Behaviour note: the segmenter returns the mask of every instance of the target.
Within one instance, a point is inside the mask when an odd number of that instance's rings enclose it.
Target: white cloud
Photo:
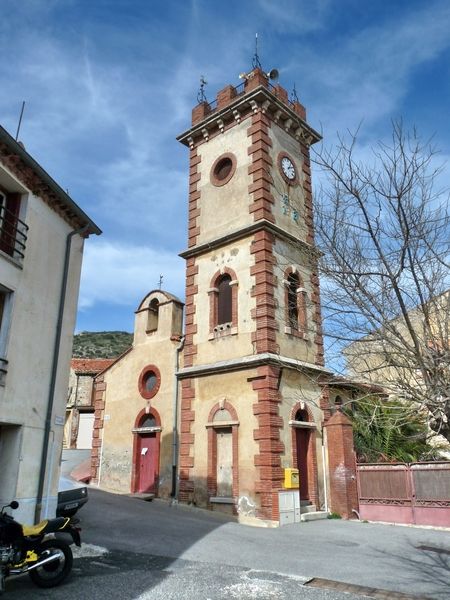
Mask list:
[[[119,242],[111,242],[100,239],[92,238],[86,243],[84,255],[79,306],[80,310],[84,311],[105,302],[109,304],[137,306],[142,298],[151,290],[158,288],[160,273],[164,277],[163,288],[173,293],[182,299],[184,295],[184,261],[174,253],[141,245],[124,244]]]

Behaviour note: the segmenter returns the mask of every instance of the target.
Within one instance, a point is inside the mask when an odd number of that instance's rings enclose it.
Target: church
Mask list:
[[[321,137],[307,122],[305,108],[258,66],[242,76],[244,82],[237,87],[230,85],[219,91],[213,104],[204,99],[193,109],[191,127],[177,138],[189,152],[188,240],[180,255],[186,260],[186,304],[164,290],[151,291],[137,307],[133,346],[96,378],[92,462],[92,483],[121,492],[169,498],[246,518],[280,523],[292,506],[295,514],[334,511],[348,518],[357,504],[351,425],[343,414],[335,410],[335,401],[348,391],[332,382],[332,374],[324,365],[318,262],[319,252],[314,243],[313,211],[309,147]]]

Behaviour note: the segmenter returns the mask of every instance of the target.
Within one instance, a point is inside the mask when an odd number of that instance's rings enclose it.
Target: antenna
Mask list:
[[[15,139],[16,142],[18,139],[19,134],[22,120],[23,114],[24,113],[25,101],[23,101],[18,125],[16,134]]]
[[[253,69],[258,68],[262,69],[262,67],[259,59],[258,50],[258,35],[256,32],[255,37],[255,53],[253,57],[252,62]]]
[[[292,103],[299,102],[299,99],[297,94],[295,82],[293,88],[293,89],[291,93],[291,97],[290,99]]]
[[[163,279],[163,275],[161,274],[160,273],[159,280],[159,288],[161,291],[162,287]]]
[[[207,81],[205,79],[203,75],[201,75],[200,78],[200,87],[197,96],[197,100],[199,104],[204,103],[202,102],[207,102],[207,99],[204,90],[205,85],[207,85]]]

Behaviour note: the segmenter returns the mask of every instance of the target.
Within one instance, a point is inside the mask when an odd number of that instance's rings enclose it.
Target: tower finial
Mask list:
[[[258,50],[258,33],[256,33],[255,36],[255,52],[253,57],[252,62],[253,69],[258,68],[262,69],[262,67],[259,59]]]
[[[159,290],[163,289],[162,288],[163,278],[163,274],[160,274],[159,279]]]
[[[296,87],[295,83],[294,82],[293,88],[290,99],[292,103],[299,102],[299,99],[297,94]]]
[[[201,75],[200,78],[200,87],[197,96],[197,100],[199,104],[204,103],[202,102],[207,102],[207,99],[204,90],[205,85],[207,85],[207,81],[205,79],[203,75]]]

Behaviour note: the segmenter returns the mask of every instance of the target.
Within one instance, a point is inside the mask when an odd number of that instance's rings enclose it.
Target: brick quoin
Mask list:
[[[354,518],[353,510],[358,510],[358,504],[356,474],[356,462],[353,441],[353,430],[350,420],[338,410],[328,421],[324,426],[326,428],[330,486],[330,509],[346,519]]]
[[[258,401],[253,407],[253,412],[258,420],[258,429],[254,430],[254,438],[259,444],[259,453],[254,458],[254,463],[257,468],[257,477],[255,483],[255,491],[260,494],[260,507],[257,514],[260,518],[278,520],[278,505],[274,505],[274,492],[279,490],[282,486],[283,480],[283,470],[281,466],[281,455],[284,451],[284,445],[280,439],[280,430],[283,424],[283,420],[278,414],[279,405],[281,401],[281,396],[278,390],[280,372],[280,368],[267,365],[258,368],[258,378],[252,380],[252,388],[257,393]]]
[[[93,428],[93,448],[91,452],[91,470],[90,472],[91,478],[90,482],[95,484],[99,483],[100,450],[102,445],[102,439],[101,431],[103,430],[104,422],[105,400],[105,396],[107,385],[104,380],[104,376],[101,375],[94,379],[93,390],[95,416]]]
[[[193,501],[194,483],[191,477],[191,472],[194,465],[194,450],[195,436],[191,431],[192,425],[195,419],[195,413],[192,409],[193,402],[195,398],[195,390],[193,380],[189,379],[185,379],[181,381],[181,414],[180,418],[181,424],[180,447],[179,477],[180,481],[179,486],[179,500],[182,502],[188,502]]]

